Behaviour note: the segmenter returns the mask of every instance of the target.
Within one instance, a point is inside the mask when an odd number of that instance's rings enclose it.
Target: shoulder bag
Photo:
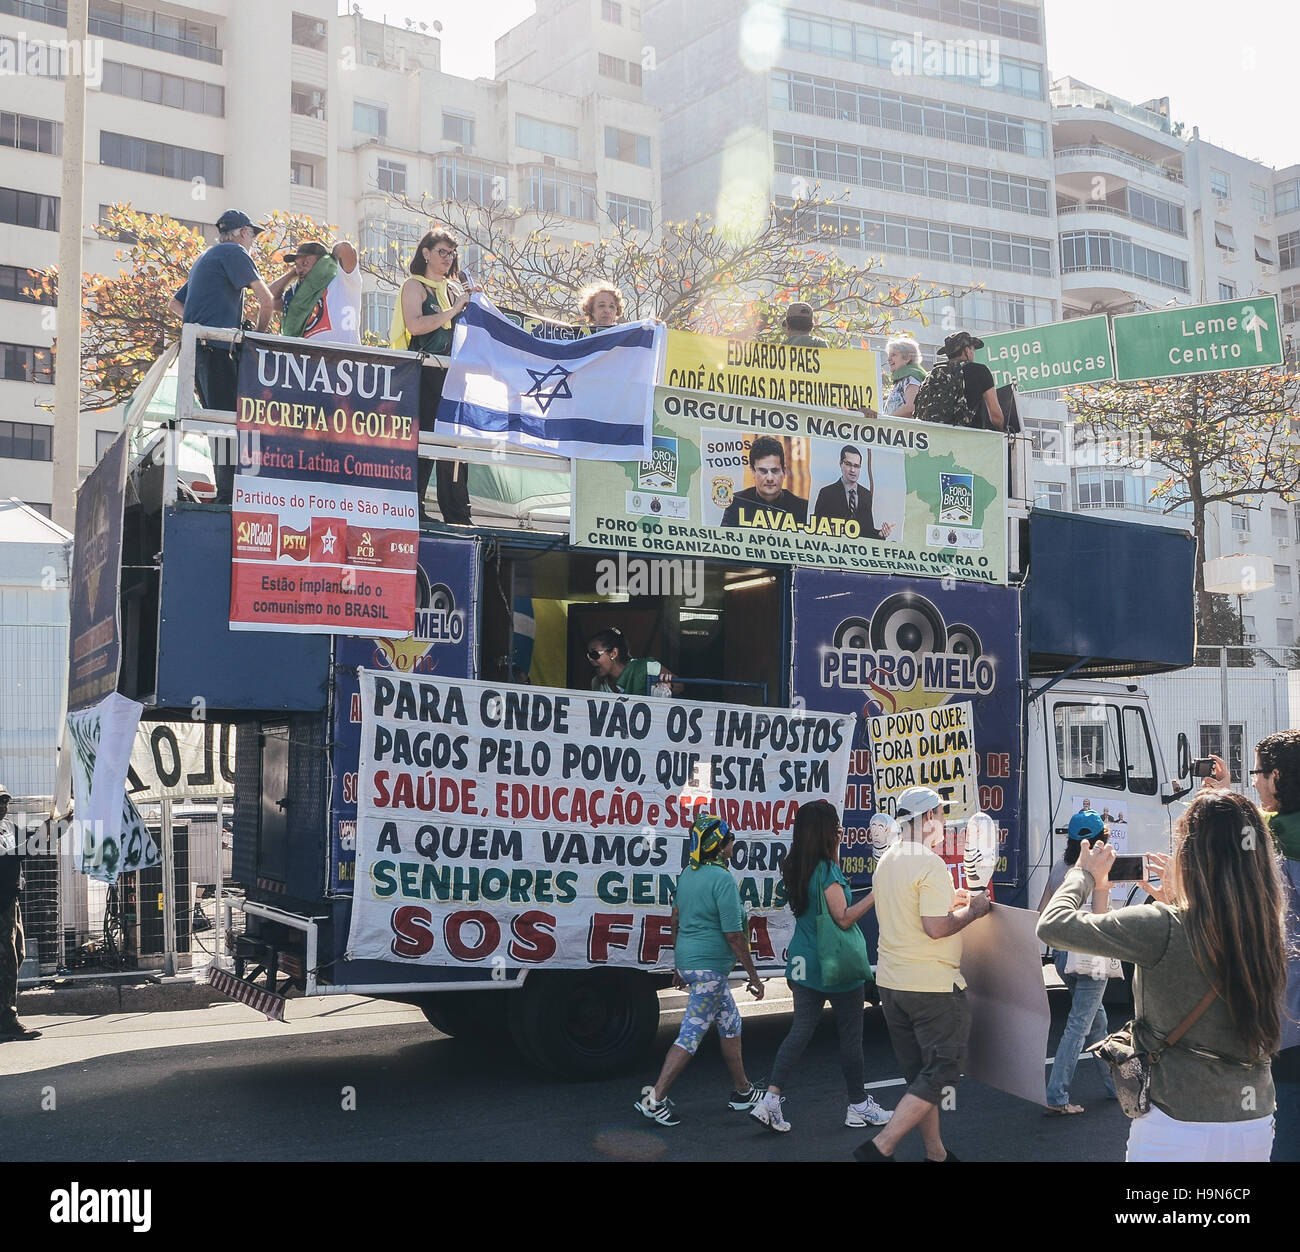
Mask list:
[[[865,981],[873,976],[863,933],[856,923],[843,930],[836,922],[828,907],[824,887],[818,890],[817,935],[817,955],[824,986],[835,986]]]
[[[1219,993],[1211,987],[1199,1003],[1167,1037],[1163,1046],[1150,1052],[1137,1050],[1134,1039],[1135,1021],[1131,1021],[1098,1043],[1084,1049],[1109,1065],[1118,1100],[1124,1113],[1131,1118],[1143,1116],[1150,1110],[1149,1091],[1153,1064],[1158,1063],[1165,1050],[1175,1044],[1207,1009]]]

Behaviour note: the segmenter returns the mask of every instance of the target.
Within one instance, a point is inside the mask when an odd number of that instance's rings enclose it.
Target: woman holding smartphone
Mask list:
[[[1148,883],[1154,902],[1091,915],[1082,909],[1089,894],[1109,890],[1114,848],[1083,839],[1077,860],[1043,912],[1037,930],[1039,939],[1055,946],[1134,963],[1134,1047],[1161,1055],[1151,1069],[1149,1112],[1132,1120],[1127,1161],[1267,1161],[1272,1147],[1275,1097],[1270,1060],[1280,1041],[1281,1002],[1286,979],[1282,892],[1275,853],[1258,809],[1243,797],[1224,790],[1201,790],[1177,825],[1174,847],[1158,886]],[[1182,1026],[1185,1032],[1172,1047],[1165,1040]]]
[[[1070,952],[1059,949],[1054,954],[1055,968],[1071,994],[1071,1005],[1062,1037],[1057,1047],[1048,1088],[1045,1116],[1080,1115],[1086,1108],[1069,1100],[1069,1092],[1082,1048],[1100,1041],[1108,1035],[1108,1021],[1102,1001],[1108,980],[1065,972]],[[1083,840],[1091,840],[1094,847],[1108,841],[1108,833],[1101,815],[1089,808],[1072,815],[1062,857],[1053,868],[1039,906],[1040,913],[1062,884],[1069,870],[1078,861]],[[1109,910],[1109,890],[1097,889],[1091,895],[1091,913],[1102,914]],[[1104,1086],[1113,1099],[1115,1092],[1108,1065],[1096,1058]]]

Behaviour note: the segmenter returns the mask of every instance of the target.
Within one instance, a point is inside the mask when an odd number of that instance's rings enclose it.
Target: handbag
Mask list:
[[[1091,955],[1069,951],[1063,973],[1099,980],[1123,977],[1122,964],[1118,958]]]
[[[817,892],[819,904],[817,919],[817,955],[824,986],[834,986],[862,982],[873,977],[864,935],[856,923],[844,930],[837,924],[827,905],[824,889]]]
[[[1109,1065],[1117,1098],[1124,1113],[1131,1118],[1141,1117],[1150,1110],[1149,1091],[1153,1065],[1158,1063],[1164,1051],[1175,1044],[1206,1010],[1219,993],[1212,987],[1198,1004],[1165,1040],[1163,1046],[1152,1051],[1142,1051],[1136,1048],[1134,1036],[1136,1021],[1130,1021],[1098,1043],[1084,1049]]]

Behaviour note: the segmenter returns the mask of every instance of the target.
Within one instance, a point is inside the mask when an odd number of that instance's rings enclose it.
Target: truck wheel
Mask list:
[[[470,1042],[485,1042],[504,1041],[508,1036],[506,1017],[506,1000],[514,993],[500,992],[463,992],[424,997],[419,1001],[419,1007],[431,1025],[446,1035]]]
[[[655,1039],[659,1017],[658,998],[652,980],[638,971],[609,969],[573,971],[540,971],[529,974],[521,990],[508,995],[507,1016],[510,1032],[525,1059],[544,1072],[563,1077],[596,1079],[628,1072],[644,1059]]]

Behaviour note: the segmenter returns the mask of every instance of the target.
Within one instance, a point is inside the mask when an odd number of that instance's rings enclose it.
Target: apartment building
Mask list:
[[[86,179],[82,206],[85,270],[113,273],[118,244],[100,239],[92,229],[106,205],[125,200],[141,211],[169,214],[215,238],[214,222],[226,207],[239,207],[255,219],[281,208],[335,224],[359,243],[370,262],[404,265],[429,223],[420,213],[394,208],[391,196],[449,197],[545,210],[556,242],[597,239],[609,212],[647,231],[660,196],[658,131],[653,110],[624,92],[608,91],[599,75],[579,95],[564,87],[464,79],[443,73],[437,31],[367,19],[358,7],[338,17],[334,0],[208,0],[200,7],[91,2],[90,34],[102,60],[102,77],[90,86],[86,116]],[[63,82],[54,72],[0,76],[0,355],[0,499],[15,496],[48,514],[52,492],[51,435],[53,311],[24,297],[31,273],[57,262],[62,142]],[[65,39],[66,10],[59,1],[0,0],[0,36],[26,49]],[[84,474],[121,427],[119,412],[84,415],[77,456]],[[362,310],[366,329],[387,334],[396,289],[368,277]],[[517,229],[534,228],[538,215],[525,213]]]

